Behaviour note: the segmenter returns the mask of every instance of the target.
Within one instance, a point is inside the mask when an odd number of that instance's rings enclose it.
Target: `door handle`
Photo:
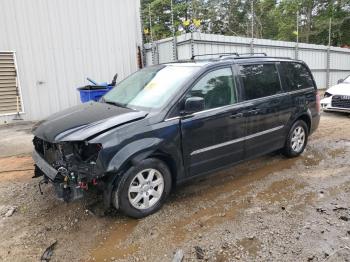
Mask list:
[[[260,110],[258,109],[253,109],[255,110],[251,110],[246,113],[249,115],[255,115],[259,114]]]
[[[235,119],[243,117],[243,113],[238,113],[237,114],[233,114],[229,117],[232,119]]]
[[[281,104],[281,100],[274,100],[272,101],[271,102],[272,105],[277,105]]]

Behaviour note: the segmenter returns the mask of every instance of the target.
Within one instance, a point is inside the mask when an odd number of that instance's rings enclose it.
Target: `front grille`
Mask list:
[[[332,107],[346,108],[350,108],[350,96],[342,95],[334,95],[332,98]]]

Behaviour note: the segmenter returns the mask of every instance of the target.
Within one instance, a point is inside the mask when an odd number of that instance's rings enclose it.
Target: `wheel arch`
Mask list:
[[[308,134],[310,134],[311,128],[311,117],[307,114],[303,114],[299,116],[293,123],[294,123],[299,120],[301,120],[305,122],[308,128]]]
[[[109,207],[111,203],[112,192],[119,180],[123,175],[124,172],[134,165],[136,165],[141,161],[148,158],[155,158],[160,160],[166,164],[171,174],[172,182],[172,188],[176,185],[177,177],[180,168],[177,163],[174,156],[167,152],[171,152],[174,154],[182,154],[176,151],[176,147],[166,147],[167,151],[162,149],[162,140],[158,138],[144,138],[146,139],[139,140],[129,144],[119,151],[112,159],[109,163],[107,172],[110,173],[106,182],[106,188],[104,194],[105,207]]]
[[[310,110],[311,109],[306,109],[308,110],[294,114],[294,118],[293,116],[292,119],[289,123],[288,130],[287,132],[289,132],[290,129],[296,121],[301,120],[305,122],[308,128],[308,133],[309,135],[311,130],[312,124],[312,114]]]
[[[154,158],[158,159],[166,164],[169,169],[172,179],[172,188],[174,188],[176,184],[178,171],[178,166],[176,163],[175,159],[170,155],[160,150],[157,150],[155,151],[146,158]]]

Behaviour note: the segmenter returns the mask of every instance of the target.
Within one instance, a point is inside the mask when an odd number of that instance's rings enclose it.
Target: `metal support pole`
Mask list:
[[[156,58],[157,56],[157,61],[156,59],[158,65],[160,62],[159,46],[159,45],[158,41],[157,43],[156,41],[155,47],[155,51],[157,55]]]
[[[251,35],[250,52],[252,56],[254,53],[254,0],[251,0],[251,17],[252,15],[251,22]]]
[[[331,57],[330,59],[331,52],[330,54],[331,38],[331,28],[332,18],[330,18],[329,23],[329,31],[328,40],[327,57],[327,61],[326,78],[326,87],[329,88],[330,86],[330,61]]]
[[[155,63],[154,54],[154,42],[153,40],[152,25],[151,8],[151,6],[149,3],[149,23],[150,31],[151,47],[152,61],[152,65],[156,64]]]
[[[146,53],[145,46],[146,40],[144,30],[144,23],[142,17],[142,12],[141,7],[140,5],[139,12],[139,17],[141,25],[141,37],[142,35],[141,42],[141,64],[142,68],[146,66]]]
[[[194,45],[193,32],[191,32],[191,37],[190,41],[191,49],[191,58],[194,57]]]
[[[173,44],[172,42],[173,46],[173,61],[174,61],[178,60],[177,53],[177,42],[175,29],[174,18],[173,1],[174,0],[170,0],[171,2],[171,18],[172,28]]]
[[[299,11],[297,11],[296,24],[297,29],[296,32],[296,39],[295,54],[295,59],[298,59],[299,43]]]
[[[191,26],[190,24],[191,37],[190,41],[191,49],[191,58],[195,57],[194,56],[194,40],[193,29],[192,31],[193,27],[191,30]],[[191,23],[193,23],[194,16],[193,1],[193,0],[191,1],[190,10]]]

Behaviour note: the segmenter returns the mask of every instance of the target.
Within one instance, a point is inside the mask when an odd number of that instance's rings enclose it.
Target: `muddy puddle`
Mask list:
[[[261,243],[254,237],[249,237],[251,238],[244,238],[238,241],[237,243],[238,245],[243,247],[246,252],[248,252],[250,256],[255,257],[256,257],[258,252],[260,248]]]
[[[127,236],[133,233],[134,229],[138,225],[138,220],[134,219],[131,219],[124,222],[126,223],[121,223],[115,226],[115,229],[112,229],[112,233],[108,237],[106,241],[98,248],[93,251],[91,260],[102,261],[107,258],[111,260],[120,258],[124,258],[129,255],[133,254],[138,248],[138,245],[131,243],[127,244],[124,242]]]
[[[178,189],[174,196],[168,201],[171,205],[175,205],[177,209],[184,208],[187,212],[182,216],[176,216],[172,221],[166,221],[166,225],[163,224],[157,225],[158,230],[149,236],[152,241],[156,235],[156,240],[164,241],[175,247],[180,245],[187,239],[204,232],[213,227],[228,221],[238,220],[241,213],[245,210],[249,210],[253,201],[275,204],[280,203],[282,209],[285,202],[292,198],[299,198],[302,204],[299,208],[311,202],[314,197],[313,195],[302,194],[296,197],[296,193],[307,185],[294,179],[289,179],[273,182],[264,190],[255,194],[251,194],[252,190],[254,191],[254,185],[267,177],[293,168],[297,162],[308,162],[310,165],[310,159],[307,155],[302,159],[287,159],[279,155],[265,157],[251,161],[247,164],[243,164],[208,177],[199,181],[195,181]],[[139,228],[144,227],[144,222],[126,218],[126,222],[112,230],[106,241],[92,252],[90,255],[98,261],[111,258],[118,259],[122,259],[137,251],[142,252],[142,244],[138,240],[130,244],[130,235]],[[253,256],[256,252],[258,244],[250,240],[242,241],[242,245],[252,245],[248,249]],[[315,157],[313,164],[317,165],[316,161],[322,161],[323,154],[319,156]]]
[[[299,169],[303,166],[316,167],[323,161],[330,159],[335,159],[345,153],[346,149],[342,143],[329,147],[321,143],[308,148],[303,156],[293,159],[287,159],[277,154],[263,157],[193,182],[179,188],[164,207],[165,211],[161,215],[157,214],[154,216],[161,216],[168,211],[167,205],[177,209],[183,209],[183,215],[174,215],[173,219],[167,219],[162,223],[155,225],[157,229],[145,225],[147,219],[138,221],[126,218],[125,223],[116,226],[104,242],[91,253],[92,257],[99,261],[106,259],[123,259],[132,254],[138,254],[143,252],[144,248],[141,243],[147,239],[156,242],[152,245],[156,246],[157,241],[166,242],[171,247],[179,246],[187,240],[206,232],[212,228],[230,221],[239,221],[243,211],[252,209],[255,203],[277,205],[283,210],[287,208],[291,198],[298,203],[293,206],[293,210],[303,211],[304,207],[313,202],[317,197],[317,193],[302,192],[308,184],[298,180],[298,177],[279,180],[278,176],[284,173]],[[252,256],[256,255],[259,243],[253,239],[245,239],[241,242]],[[273,181],[262,189],[257,190],[255,186],[270,177]],[[138,235],[139,230],[147,236],[139,240],[131,238],[133,234]]]

